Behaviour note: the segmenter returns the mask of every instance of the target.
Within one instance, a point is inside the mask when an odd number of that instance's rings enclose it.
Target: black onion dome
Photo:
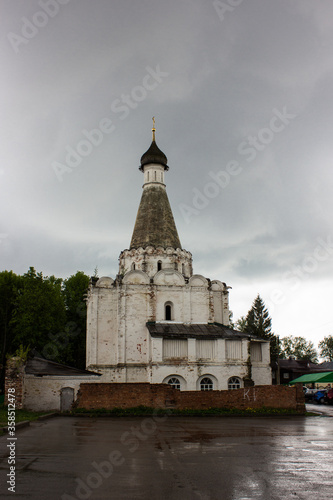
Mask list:
[[[148,150],[142,155],[141,160],[141,165],[140,170],[143,170],[144,165],[151,163],[159,164],[163,166],[164,166],[165,170],[168,170],[167,162],[167,158],[165,154],[159,149],[155,141],[153,140]]]

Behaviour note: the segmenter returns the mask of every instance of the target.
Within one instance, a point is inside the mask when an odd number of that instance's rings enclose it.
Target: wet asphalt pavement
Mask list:
[[[308,403],[310,404],[306,404],[306,410],[309,412],[313,412],[321,414],[325,416],[329,416],[333,417],[333,405],[322,404],[312,403]]]
[[[0,471],[2,479],[1,498],[42,500],[51,499],[71,500],[75,499],[186,500],[256,500],[310,499],[325,500],[333,499],[333,419],[328,416],[317,417],[249,418],[183,418],[177,417],[151,418],[84,418],[58,417],[34,423],[30,426],[17,432],[16,457],[16,494],[8,492],[4,479],[8,471],[6,446],[8,442],[7,436],[0,437],[1,453]]]

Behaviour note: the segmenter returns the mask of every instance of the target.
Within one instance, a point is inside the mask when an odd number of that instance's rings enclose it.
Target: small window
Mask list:
[[[240,389],[239,388],[241,387],[240,380],[238,377],[231,377],[228,381],[228,390]]]
[[[157,174],[155,170],[154,172],[154,179],[156,182],[157,178]]]
[[[149,170],[147,173],[147,181],[149,181]]]
[[[203,391],[208,391],[213,390],[213,384],[212,380],[208,377],[204,377],[200,382],[200,390]]]
[[[162,270],[162,261],[158,261],[157,265],[157,269],[158,271]]]
[[[132,263],[131,268],[132,271],[136,270],[135,269],[135,263]]]
[[[180,381],[179,379],[175,377],[171,377],[167,383],[176,389],[180,390]]]
[[[171,314],[172,310],[171,305],[166,305],[165,308],[165,320],[167,321],[171,321],[171,316],[172,318]]]
[[[169,301],[164,304],[164,319],[167,321],[174,321],[174,310],[173,303]]]
[[[185,275],[185,264],[182,264],[182,274]]]

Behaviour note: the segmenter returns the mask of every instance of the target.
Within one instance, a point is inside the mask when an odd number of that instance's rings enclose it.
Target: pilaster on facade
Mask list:
[[[217,358],[221,363],[225,363],[226,359],[226,350],[225,339],[220,338],[222,339],[217,339]]]

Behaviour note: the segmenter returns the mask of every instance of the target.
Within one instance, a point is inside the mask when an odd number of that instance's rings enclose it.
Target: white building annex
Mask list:
[[[118,383],[168,383],[181,390],[222,390],[254,385],[272,384],[268,342],[229,328],[229,310],[228,285],[218,280],[211,280],[201,275],[193,273],[191,253],[182,248],[166,192],[165,175],[169,169],[166,156],[158,147],[155,140],[155,128],[153,128],[153,138],[150,148],[142,155],[140,168],[144,180],[142,196],[129,249],[123,250],[119,258],[119,273],[115,278],[105,277],[90,282],[87,301],[87,369],[102,374],[100,381]]]

